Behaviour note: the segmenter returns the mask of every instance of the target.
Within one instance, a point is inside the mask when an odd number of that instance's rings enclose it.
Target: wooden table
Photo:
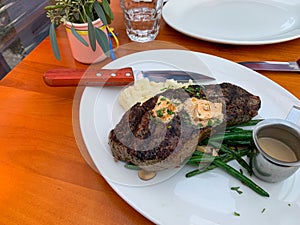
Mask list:
[[[59,26],[57,33],[60,49],[63,49],[61,61],[56,61],[52,54],[48,37],[0,82],[0,110],[1,114],[0,127],[0,224],[7,224],[109,224],[152,224],[132,208],[114,192],[101,176],[88,165],[80,152],[74,136],[72,114],[73,100],[76,88],[71,87],[59,88],[48,87],[43,83],[42,74],[49,69],[61,67],[78,68],[83,68],[87,66],[76,62],[72,57],[64,29]],[[234,61],[257,60],[273,60],[294,61],[299,58],[300,46],[300,39],[279,44],[260,46],[239,46],[210,43],[185,36],[175,31],[162,21],[161,28],[157,40],[178,44],[190,50],[213,54]],[[265,75],[285,88],[299,98],[300,94],[300,76],[296,74],[277,72],[266,72]],[[113,9],[115,13],[115,19],[112,25],[118,34],[121,46],[130,42],[125,33],[118,1],[112,1]],[[110,60],[106,60],[103,65]]]

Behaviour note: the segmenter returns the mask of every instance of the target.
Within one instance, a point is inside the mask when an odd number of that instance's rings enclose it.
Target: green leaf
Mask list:
[[[88,44],[84,39],[84,38],[77,33],[73,25],[72,24],[71,30],[72,34],[84,45],[87,47],[90,46]]]
[[[110,3],[106,0],[102,0],[102,6],[104,11],[108,17],[112,20],[114,19],[114,16],[109,4]]]
[[[99,2],[97,1],[95,1],[93,5],[96,12],[98,16],[101,20],[103,24],[103,25],[107,25],[107,22],[105,14]]]
[[[109,45],[107,37],[105,33],[100,29],[95,29],[96,39],[98,43],[101,47],[104,53],[109,57]]]
[[[58,47],[57,40],[56,38],[55,27],[54,23],[51,23],[49,33],[52,49],[53,53],[57,60],[60,60],[61,59],[60,54]]]
[[[93,51],[97,50],[96,49],[96,40],[95,29],[90,18],[88,17],[87,16],[88,26],[88,35],[90,44]]]

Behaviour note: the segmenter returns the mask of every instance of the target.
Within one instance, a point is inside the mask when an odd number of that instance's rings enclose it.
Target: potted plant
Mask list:
[[[69,41],[74,58],[78,61],[84,63],[91,63],[103,60],[109,55],[109,42],[107,29],[111,29],[108,26],[113,19],[113,14],[110,5],[110,0],[54,0],[51,5],[45,7],[47,17],[51,20],[49,34],[53,52],[56,58],[60,61],[60,53],[56,39],[55,26],[60,24],[64,24],[66,28]]]

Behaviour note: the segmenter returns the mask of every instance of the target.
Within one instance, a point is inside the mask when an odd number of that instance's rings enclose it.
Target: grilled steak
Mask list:
[[[251,94],[245,90],[229,83],[223,83],[218,85],[208,85],[204,86],[192,85],[185,88],[173,89],[167,90],[148,100],[142,104],[138,103],[133,106],[125,113],[120,121],[113,130],[109,133],[109,143],[114,159],[126,162],[130,162],[148,171],[158,171],[179,166],[193,153],[199,141],[209,136],[212,131],[221,127],[242,123],[250,120],[257,115],[260,105],[260,98]]]

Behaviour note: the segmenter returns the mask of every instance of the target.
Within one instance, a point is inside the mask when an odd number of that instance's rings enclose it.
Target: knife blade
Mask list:
[[[300,58],[298,61],[294,62],[288,62],[270,61],[253,61],[239,62],[239,64],[240,64],[247,67],[257,71],[273,71],[292,72],[300,72]]]
[[[46,84],[50,86],[84,86],[124,86],[133,83],[135,79],[135,73],[137,78],[137,79],[148,78],[149,80],[158,82],[160,81],[164,81],[167,79],[172,79],[176,80],[180,82],[186,82],[190,79],[199,82],[199,81],[203,82],[215,80],[214,78],[198,73],[186,71],[174,70],[160,70],[138,71],[134,71],[129,67],[118,69],[55,69],[49,70],[43,74],[43,79]]]

